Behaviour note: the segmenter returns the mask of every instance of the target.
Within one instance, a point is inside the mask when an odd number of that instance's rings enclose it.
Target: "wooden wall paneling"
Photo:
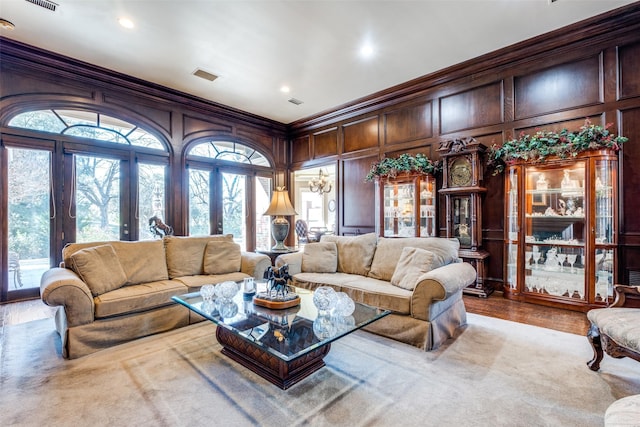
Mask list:
[[[566,63],[528,74],[514,77],[515,119],[521,119],[581,106],[593,105],[602,102],[601,78],[602,55],[598,54],[585,59]]]
[[[378,147],[379,145],[379,116],[376,116],[364,118],[353,122],[346,123],[342,125],[343,139],[343,148],[345,153],[371,148]]]
[[[334,128],[327,129],[313,133],[313,145],[312,143],[313,154],[312,158],[315,159],[338,154],[338,127],[332,127]]]
[[[391,145],[413,140],[429,138],[433,136],[432,102],[430,101],[425,103],[406,107],[384,113],[384,145]]]
[[[292,140],[290,145],[291,149],[291,163],[297,163],[307,161],[311,159],[310,152],[311,149],[310,144],[310,138],[308,134],[296,137]]]
[[[584,125],[587,118],[595,125],[605,126],[603,114],[587,117],[586,117],[556,122],[515,129],[515,135],[509,137],[517,137],[520,133],[532,134],[538,131],[559,131],[565,128],[570,131],[577,131],[580,127]]]
[[[124,118],[133,118],[137,124],[140,122],[140,117],[144,117],[145,122],[152,123],[155,128],[161,128],[169,137],[173,136],[172,123],[173,109],[168,104],[156,101],[155,102],[135,95],[130,96],[123,94],[117,95],[111,92],[103,92],[103,103],[108,106],[115,105],[120,111],[125,110],[130,113]]]
[[[340,229],[346,228],[375,229],[375,185],[371,182],[365,182],[365,178],[370,168],[372,163],[378,160],[378,156],[370,156],[364,157],[344,159],[341,162],[341,170],[342,174],[340,194],[342,202],[340,203],[341,211],[341,222]]]
[[[640,106],[637,108],[623,111],[620,113],[621,123],[621,134],[630,139],[622,147],[622,169],[620,187],[622,206],[619,226],[621,233],[640,233],[640,221],[638,218],[638,212],[640,212],[640,200],[637,189],[640,188],[640,168],[637,166],[640,161]]]
[[[640,96],[640,73],[637,71],[640,70],[640,42],[632,44],[618,47],[618,61],[619,83],[619,98],[622,99],[638,96]]]
[[[468,129],[498,124],[503,122],[503,85],[501,81],[493,83],[450,95],[440,98],[440,130],[441,134],[445,134]]]
[[[183,114],[183,138],[189,138],[193,139],[199,133],[207,133],[216,132],[230,134],[234,131],[233,127],[228,123],[222,123],[215,121],[191,116],[191,115]]]

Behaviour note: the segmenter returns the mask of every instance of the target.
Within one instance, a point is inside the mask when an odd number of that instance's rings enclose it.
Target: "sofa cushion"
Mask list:
[[[247,274],[240,272],[234,272],[232,273],[217,275],[203,275],[185,276],[172,279],[186,285],[189,293],[190,292],[198,291],[200,287],[206,284],[217,284],[226,281],[240,282],[245,278],[252,277]]]
[[[321,273],[298,273],[293,278],[293,285],[312,290],[320,286],[330,286],[338,292],[344,292],[356,302],[357,302],[407,315],[411,315],[411,306],[412,292],[392,285],[388,282],[358,275],[342,273],[331,274]]]
[[[434,266],[439,265],[439,261],[434,253],[424,249],[411,247],[404,247],[394,273],[391,279],[391,284],[409,290],[413,291],[421,275],[434,269]]]
[[[321,273],[336,273],[337,269],[338,261],[337,247],[335,242],[318,242],[305,245],[302,257],[302,261],[301,268],[302,272]]]
[[[337,271],[352,274],[367,275],[370,269],[376,247],[377,237],[375,233],[369,233],[357,236],[347,236],[325,235],[321,236],[321,242],[333,242],[337,245],[338,259]]]
[[[426,238],[411,237],[413,238],[379,238],[369,273],[369,277],[383,280],[390,281],[392,277],[401,254],[404,247],[411,247],[425,249],[433,253],[437,256],[437,263],[434,263],[433,268],[459,261],[458,260],[459,241],[455,239],[430,237]]]
[[[239,245],[232,241],[209,241],[205,248],[203,265],[204,273],[207,274],[222,274],[235,272],[239,272],[241,268],[241,249]]]
[[[79,250],[106,244],[110,244],[113,248],[127,277],[127,285],[143,283],[168,279],[168,275],[165,252],[163,241],[159,240],[132,241],[91,242],[87,243],[72,243],[65,246],[63,250],[63,258],[65,265],[70,265],[70,256]]]
[[[166,252],[166,261],[169,278],[193,275],[200,275],[204,273],[204,269],[203,265],[205,248],[210,241],[233,241],[233,235],[229,234],[225,235],[217,235],[198,237],[190,236],[186,237],[172,236],[165,236],[163,239]]]
[[[180,295],[188,292],[187,288],[179,281],[169,280],[165,280],[123,287],[101,295],[94,298],[95,306],[95,316],[97,319],[129,314],[137,312],[147,311],[156,308],[173,304],[171,297],[175,295]]]
[[[70,266],[72,270],[76,272],[87,285],[94,297],[121,287],[126,283],[127,278],[125,273],[112,246],[107,244],[79,250],[70,256]]]

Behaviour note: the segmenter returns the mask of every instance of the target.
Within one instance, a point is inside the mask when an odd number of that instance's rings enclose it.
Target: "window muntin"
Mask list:
[[[253,165],[271,167],[268,159],[256,150],[250,147],[238,143],[227,141],[206,141],[193,146],[189,151],[187,155],[203,157]]]
[[[128,122],[106,115],[94,112],[75,110],[54,109],[50,110],[40,110],[21,113],[11,119],[8,126],[93,139],[102,141],[160,150],[167,151],[165,146],[154,136],[146,131]]]

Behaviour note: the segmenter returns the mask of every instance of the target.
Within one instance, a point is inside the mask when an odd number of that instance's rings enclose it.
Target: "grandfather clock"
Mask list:
[[[477,273],[476,282],[465,289],[464,293],[487,297],[494,291],[485,282],[485,263],[490,254],[482,248],[482,210],[483,194],[487,192],[483,184],[483,154],[486,148],[473,138],[463,138],[442,142],[438,150],[443,163],[443,179],[442,188],[438,191],[445,197],[446,229],[446,237],[457,238],[460,242],[459,256],[465,261],[471,263],[475,268]]]

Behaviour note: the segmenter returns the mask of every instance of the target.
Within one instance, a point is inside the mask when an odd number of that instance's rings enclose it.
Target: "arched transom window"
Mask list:
[[[117,118],[94,112],[74,110],[56,109],[50,109],[25,112],[17,115],[10,120],[8,126],[92,139],[120,144],[127,144],[131,146],[142,147],[166,151],[165,146],[153,135],[135,125]]]
[[[267,158],[254,149],[239,143],[224,141],[210,141],[197,144],[190,149],[188,154],[191,156],[196,156],[247,164],[270,167],[270,164]]]

